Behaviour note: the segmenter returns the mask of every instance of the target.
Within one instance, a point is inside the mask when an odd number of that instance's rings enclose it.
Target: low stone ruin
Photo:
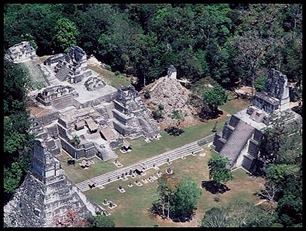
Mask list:
[[[197,110],[190,105],[189,100],[190,90],[184,87],[176,77],[176,69],[171,65],[168,69],[168,75],[160,78],[154,82],[144,87],[144,88],[141,92],[142,96],[145,92],[149,92],[150,98],[147,99],[143,97],[145,103],[148,108],[152,111],[159,110],[160,104],[163,108],[161,112],[163,118],[159,120],[159,124],[161,128],[165,129],[171,126],[177,126],[179,123],[179,127],[185,127],[189,126],[197,121]],[[180,121],[173,119],[171,115],[175,112],[173,111],[178,111],[182,118]]]
[[[78,96],[78,94],[73,87],[60,85],[58,85],[56,86],[48,87],[46,88],[41,92],[37,94],[36,100],[46,106],[50,106],[52,102],[54,103],[57,101],[61,100],[61,101],[65,100],[65,107],[70,106],[73,104],[72,99],[73,98]]]
[[[25,62],[30,60],[35,57],[36,57],[36,52],[35,50],[30,43],[30,42],[27,41],[23,41],[22,43],[16,44],[8,49],[5,55],[5,58],[15,63]]]
[[[88,78],[84,84],[87,90],[89,91],[93,91],[101,88],[105,86],[106,85],[100,78],[96,77],[91,77],[89,78]]]

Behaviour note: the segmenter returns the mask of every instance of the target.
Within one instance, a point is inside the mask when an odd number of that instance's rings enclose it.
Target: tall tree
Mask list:
[[[213,180],[216,186],[218,191],[219,191],[221,184],[222,183],[226,184],[228,181],[233,179],[233,176],[231,171],[229,168],[229,164],[230,164],[229,160],[225,156],[218,154],[214,154],[208,162],[209,170],[209,178]]]
[[[178,179],[170,175],[163,174],[161,178],[159,178],[158,183],[158,187],[157,191],[159,196],[159,204],[162,208],[161,209],[162,216],[165,217],[170,218],[171,199],[175,193],[179,184],[179,183]],[[167,215],[165,215],[165,211],[167,211]]]
[[[192,216],[197,204],[197,201],[201,195],[201,191],[199,187],[197,185],[191,178],[185,177],[181,180],[173,199],[172,197],[173,203],[173,211],[175,216],[181,218],[189,220]]]
[[[71,46],[76,45],[77,45],[77,38],[79,34],[79,32],[74,22],[66,18],[61,18],[57,20],[55,27],[54,43],[55,47],[57,47],[59,52],[67,51]]]
[[[228,96],[224,89],[218,84],[213,84],[213,88],[204,90],[202,97],[203,97],[203,102],[200,114],[200,118],[205,119],[210,119],[215,118],[218,114],[218,106],[223,105],[227,100]]]

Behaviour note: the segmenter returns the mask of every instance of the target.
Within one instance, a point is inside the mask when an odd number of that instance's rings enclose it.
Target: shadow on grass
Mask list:
[[[222,194],[230,190],[230,188],[229,188],[224,184],[220,184],[219,190],[216,186],[214,182],[215,181],[202,181],[202,188],[205,188],[207,192],[208,191],[213,194],[217,194],[218,193]]]

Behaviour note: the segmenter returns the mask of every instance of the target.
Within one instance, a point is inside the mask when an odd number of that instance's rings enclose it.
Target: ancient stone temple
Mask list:
[[[156,121],[152,118],[151,113],[145,106],[143,102],[138,93],[133,86],[129,85],[118,90],[116,98],[114,101],[114,107],[113,112],[115,120],[114,121],[114,128],[121,134],[126,137],[135,138],[142,136],[146,138],[157,138],[159,134],[157,125]]]
[[[256,92],[256,93],[252,100],[252,105],[247,108],[240,111],[231,116],[229,123],[226,122],[221,133],[216,133],[213,142],[216,151],[230,159],[230,168],[233,169],[241,167],[250,172],[255,172],[259,163],[258,160],[259,145],[263,136],[264,130],[269,125],[269,121],[272,117],[272,115],[277,115],[279,116],[286,115],[287,121],[285,121],[288,125],[294,123],[302,123],[302,119],[300,115],[296,113],[289,108],[289,91],[287,83],[287,77],[280,72],[272,68],[268,73],[268,77],[262,92]]]
[[[49,152],[44,141],[42,140],[36,140],[33,153],[31,170],[26,177],[23,183],[14,195],[12,200],[9,201],[4,207],[4,224],[8,227],[53,227],[61,225],[61,222],[65,222],[65,214],[69,211],[73,211],[78,215],[78,219],[85,218],[89,215],[95,215],[103,213],[103,208],[89,201],[83,193],[73,184],[67,179],[59,161]],[[62,221],[57,218],[63,217]],[[62,225],[70,225],[63,223]]]
[[[85,51],[81,48],[77,46],[73,46],[66,54],[57,54],[48,58],[44,63],[46,65],[53,66],[55,74],[56,77],[61,81],[67,81],[71,83],[76,83],[82,81],[82,79],[91,75],[91,71],[87,67],[87,60]]]
[[[7,59],[15,63],[18,63],[28,61],[32,58],[36,56],[36,52],[35,50],[28,41],[23,41],[22,43],[16,44],[8,49],[6,54],[5,57]]]

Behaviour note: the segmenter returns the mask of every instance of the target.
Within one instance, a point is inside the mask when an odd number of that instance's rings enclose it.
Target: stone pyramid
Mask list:
[[[13,197],[4,207],[4,226],[9,227],[42,227],[69,226],[69,224],[65,224],[65,216],[70,211],[72,211],[76,214],[78,218],[85,218],[90,215],[94,216],[103,212],[103,208],[89,201],[83,193],[72,183],[67,179],[59,161],[52,156],[45,146],[44,142],[41,140],[36,140],[35,142],[31,169],[25,179],[21,186],[16,192]]]

